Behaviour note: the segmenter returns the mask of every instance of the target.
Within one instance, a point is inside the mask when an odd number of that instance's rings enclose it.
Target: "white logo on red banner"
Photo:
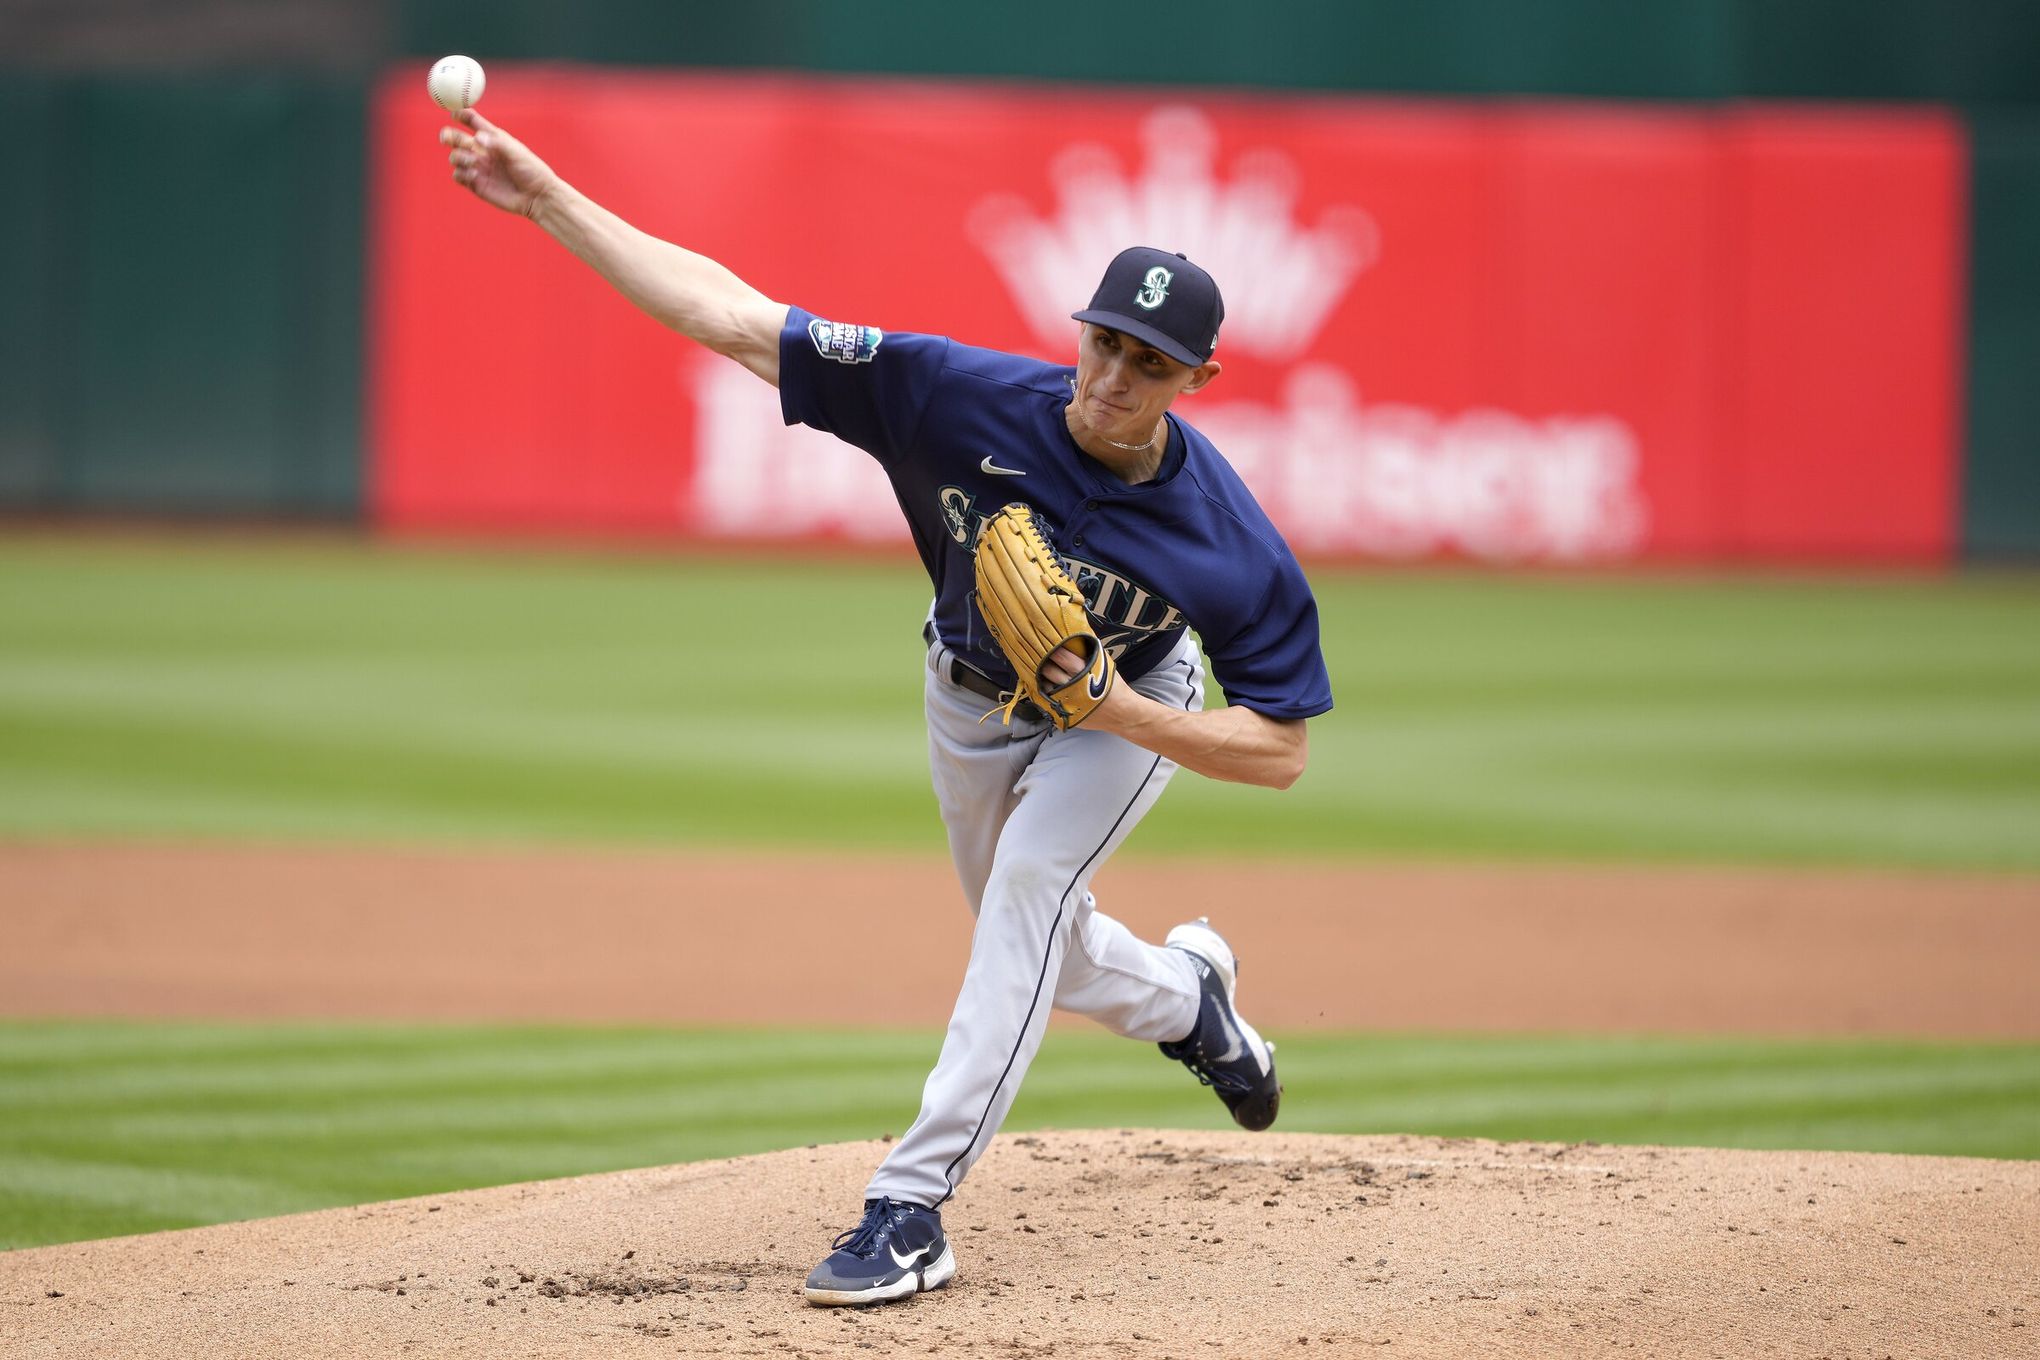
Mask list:
[[[1215,167],[1217,132],[1208,116],[1193,107],[1169,106],[1153,110],[1140,125],[1147,160],[1137,173],[1128,173],[1110,149],[1090,143],[1071,144],[1054,158],[1049,171],[1059,199],[1053,214],[1045,217],[1016,195],[991,195],[971,209],[967,225],[1038,337],[1059,351],[1071,344],[1070,312],[1093,292],[1105,263],[1130,244],[1184,251],[1217,279],[1226,300],[1226,337],[1231,351],[1280,362],[1305,353],[1355,280],[1380,258],[1380,232],[1371,214],[1348,203],[1328,207],[1307,227],[1293,216],[1302,176],[1295,158],[1273,148],[1251,149],[1236,158],[1226,178]]]
[[[1603,560],[1630,556],[1644,543],[1649,514],[1637,482],[1638,442],[1626,423],[1605,413],[1534,418],[1489,407],[1448,414],[1400,403],[1362,404],[1357,379],[1322,358],[1287,369],[1277,401],[1225,400],[1223,385],[1182,410],[1232,462],[1292,545],[1305,552],[1405,559],[1451,552],[1491,562]],[[1348,202],[1327,207],[1308,225],[1294,215],[1303,175],[1296,159],[1274,148],[1249,149],[1219,173],[1216,128],[1199,110],[1175,105],[1154,110],[1141,124],[1146,164],[1128,173],[1109,149],[1088,143],[1071,144],[1052,159],[1057,207],[1046,217],[1013,195],[993,195],[972,208],[967,226],[1050,356],[1073,350],[1072,308],[1091,293],[1102,265],[1127,245],[1167,242],[1207,267],[1225,291],[1228,348],[1246,360],[1287,367],[1307,351],[1364,274],[1382,259],[1381,234],[1369,212]],[[689,492],[697,528],[728,537],[796,538],[816,535],[904,541],[909,535],[881,469],[828,436],[783,423],[776,394],[735,366],[705,357],[683,371],[699,413],[696,479]],[[817,322],[813,339],[822,353],[846,363],[868,362],[880,339],[876,329]],[[1137,302],[1152,309],[1167,298],[1168,270],[1150,270]]]
[[[1597,560],[1629,555],[1642,544],[1648,518],[1635,486],[1637,446],[1624,422],[1605,416],[1526,418],[1498,410],[1473,410],[1451,418],[1405,404],[1363,406],[1350,378],[1326,364],[1301,366],[1286,381],[1280,405],[1246,402],[1204,408],[1195,423],[1214,439],[1294,547],[1306,552],[1412,559],[1451,551],[1495,563]],[[686,376],[701,418],[694,497],[701,529],[730,537],[789,539],[821,534],[877,541],[905,541],[909,535],[886,477],[876,463],[819,431],[783,423],[776,393],[733,364],[704,355]]]

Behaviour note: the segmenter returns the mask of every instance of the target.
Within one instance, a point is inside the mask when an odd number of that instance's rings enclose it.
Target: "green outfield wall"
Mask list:
[[[1967,434],[1963,502],[1963,545],[1971,559],[2030,558],[2040,554],[2040,110],[1979,112],[1972,124],[1972,272]]]
[[[358,505],[361,461],[363,91],[358,81],[228,75],[13,75],[0,76],[0,172],[12,195],[0,236],[0,505],[46,510],[347,515]]]
[[[280,17],[277,61],[319,71],[287,76],[251,59],[251,37],[225,28],[210,45],[203,28],[223,18],[195,13],[171,69],[152,69],[119,34],[121,7],[80,0],[56,71],[30,45],[10,44],[0,72],[1,167],[13,192],[0,246],[0,509],[353,515],[361,502],[365,88],[386,62],[459,50],[483,57],[1443,95],[1707,101],[1749,98],[1937,102],[1960,110],[1973,132],[1971,276],[1962,542],[1972,558],[2040,556],[2040,174],[2040,5],[2024,0],[1470,0],[1299,0],[1253,7],[1186,0],[1167,10],[1051,4],[1019,9],[908,0],[849,6],[770,0],[739,6],[674,5],[668,0],[504,0],[482,9],[448,0],[400,0],[342,60],[314,60]],[[109,35],[102,69],[90,60],[92,24]],[[278,0],[277,14],[314,7],[313,0]]]
[[[484,56],[701,66],[795,67],[812,70],[1051,77],[1116,83],[1226,85],[1467,95],[1501,94],[1702,100],[1744,97],[2040,103],[2040,6],[2024,0],[1396,0],[1297,0],[1251,6],[1219,0],[1181,0],[1162,11],[1131,5],[992,6],[940,0],[878,0],[858,6],[763,0],[740,6],[674,5],[668,0],[611,0],[568,7],[551,0],[506,0],[481,8],[455,0],[408,0],[399,7],[398,42],[421,58],[458,50]]]
[[[1139,6],[997,7],[900,0],[875,8],[778,0],[698,10],[653,0],[612,0],[567,11],[547,0],[506,0],[481,13],[455,0],[409,0],[399,8],[398,41],[415,57],[484,48],[500,56],[610,62],[1013,77],[1470,96],[1588,97],[1594,99],[1932,101],[1962,108],[1974,127],[1971,303],[1962,547],[1971,558],[2040,556],[2040,60],[2040,5],[2027,0],[1428,0],[1299,0],[1260,6],[1193,0],[1169,6],[1165,23]]]

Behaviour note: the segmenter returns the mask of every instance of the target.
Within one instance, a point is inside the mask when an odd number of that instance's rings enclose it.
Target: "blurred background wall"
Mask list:
[[[1969,560],[2040,554],[2040,60],[2040,7],[2018,0],[1432,0],[1306,0],[1253,7],[1186,2],[1166,11],[1052,3],[1015,11],[915,0],[850,8],[777,0],[734,6],[624,0],[569,5],[513,0],[482,8],[437,0],[150,4],[135,0],[0,0],[0,167],[12,195],[0,238],[0,507],[25,512],[162,511],[354,518],[364,507],[369,90],[391,64],[459,50],[482,58],[859,73],[1036,78],[1130,85],[1253,88],[1486,99],[1519,96],[1710,104],[1750,99],[1943,106],[1966,133],[1967,230],[1960,353],[1959,495],[1951,537]]]

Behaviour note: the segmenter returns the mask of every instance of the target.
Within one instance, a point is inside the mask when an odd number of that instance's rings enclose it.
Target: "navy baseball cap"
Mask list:
[[[1224,309],[1218,286],[1209,274],[1182,254],[1149,247],[1133,247],[1120,252],[1109,265],[1088,309],[1072,314],[1072,318],[1128,334],[1192,368],[1208,361],[1216,346]]]

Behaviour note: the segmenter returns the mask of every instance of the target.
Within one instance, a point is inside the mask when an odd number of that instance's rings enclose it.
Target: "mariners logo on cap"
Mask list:
[[[1169,286],[1173,280],[1172,271],[1159,265],[1148,270],[1135,300],[1138,305],[1147,310],[1154,310],[1160,307],[1167,298]]]

